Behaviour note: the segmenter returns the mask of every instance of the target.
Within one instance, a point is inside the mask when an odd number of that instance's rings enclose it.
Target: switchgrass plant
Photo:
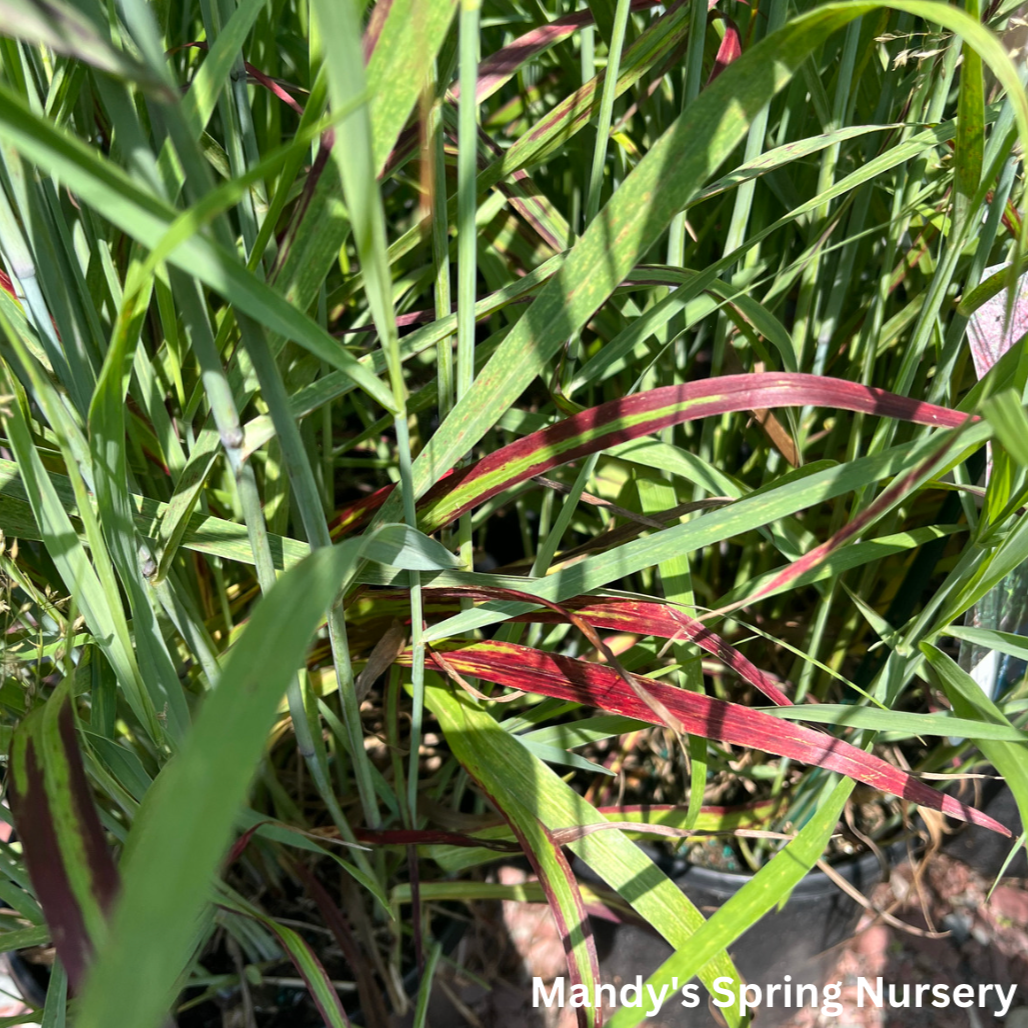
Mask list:
[[[1025,267],[1022,154],[1028,138],[1023,13],[1017,3],[640,0],[393,0],[389,2],[0,0],[0,348],[3,619],[2,739],[11,841],[0,844],[3,949],[55,946],[45,1005],[27,1019],[82,1028],[210,1023],[205,1000],[226,995],[249,1027],[272,1015],[266,980],[301,977],[313,1022],[341,1026],[357,1006],[374,1028],[410,1008],[420,1025],[459,902],[526,894],[489,880],[491,863],[519,852],[529,859],[564,939],[572,982],[592,988],[599,976],[586,902],[647,921],[677,950],[653,981],[736,975],[725,949],[819,861],[910,826],[915,803],[935,833],[944,815],[1006,833],[948,781],[988,761],[1028,814],[1023,636],[1028,358],[1018,280]],[[705,920],[636,841],[655,835],[667,846],[714,836],[756,875],[732,903]],[[989,359],[972,363],[970,325],[993,338]],[[597,876],[580,883],[571,855]]]

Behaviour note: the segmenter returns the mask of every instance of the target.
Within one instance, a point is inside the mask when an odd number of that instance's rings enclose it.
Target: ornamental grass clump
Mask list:
[[[1011,831],[975,807],[968,773],[987,761],[1028,813],[1024,623],[1028,440],[1023,153],[1028,134],[1021,8],[1016,3],[570,0],[336,2],[0,0],[0,513],[4,646],[0,710],[9,841],[0,843],[0,939],[42,963],[44,1025],[198,1025],[346,1024],[356,1010],[374,1028],[411,1009],[419,1027],[468,907],[483,898],[546,900],[565,942],[570,982],[592,992],[600,976],[588,910],[642,919],[677,950],[651,983],[739,977],[725,949],[815,866],[920,830]],[[756,875],[729,906],[706,919],[662,872],[642,840]],[[528,887],[499,884],[495,862],[523,855],[535,873]]]

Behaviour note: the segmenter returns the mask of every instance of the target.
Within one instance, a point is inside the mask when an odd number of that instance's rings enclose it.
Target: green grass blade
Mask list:
[[[198,139],[206,127],[215,109],[218,97],[227,84],[233,65],[263,6],[259,0],[243,0],[214,40],[182,101],[183,116],[194,137]]]
[[[776,904],[806,875],[823,853],[855,784],[848,779],[838,784],[814,816],[792,842],[755,875],[747,884],[719,908],[684,948],[680,947],[646,982],[660,996],[662,987],[671,987],[672,981],[687,982],[699,971],[704,961],[721,948],[729,945]],[[635,1023],[637,1012],[624,1007],[607,1022],[609,1028],[626,1028]],[[744,1015],[736,1005],[723,1010],[723,1016],[739,1018]],[[739,983],[732,990],[737,996]]]
[[[380,174],[399,135],[413,110],[421,90],[429,80],[433,63],[452,21],[459,0],[395,0],[390,5],[367,66],[366,75],[372,99],[370,113],[374,173]]]
[[[1028,739],[1024,732],[1012,726],[985,723],[947,714],[918,714],[841,704],[803,704],[789,707],[775,708],[759,708],[765,713],[788,720],[799,720],[815,723],[850,726],[878,731],[901,732],[913,737],[920,735],[937,736],[963,736],[1005,742],[1024,742]]]
[[[978,190],[982,174],[985,126],[984,113],[985,108],[982,58],[973,44],[965,43],[961,49],[960,89],[958,112],[958,132],[954,154],[955,221],[963,222],[973,213],[971,205]],[[966,0],[965,7],[968,15],[976,20],[980,19],[980,0]]]
[[[426,701],[439,720],[449,745],[473,777],[480,781],[485,790],[505,797],[550,829],[602,823],[607,819],[529,752],[465,694],[434,685],[428,688]],[[569,847],[676,947],[691,947],[691,940],[704,923],[703,917],[679,889],[671,883],[640,849],[617,829],[589,834]],[[737,980],[738,976],[726,954],[712,949],[696,971],[708,987],[721,974]],[[728,1013],[729,1024],[738,1025],[740,1020]]]
[[[958,664],[931,643],[921,642],[920,648],[928,663],[928,673],[935,684],[942,689],[959,717],[972,721],[1011,728],[1011,723],[987,696],[973,678],[960,668]],[[967,733],[985,756],[1004,778],[1014,796],[1023,822],[1028,824],[1028,736],[1021,732],[1021,741],[1010,742],[987,739],[979,733]]]
[[[175,210],[148,194],[123,171],[74,137],[67,136],[33,113],[19,95],[0,87],[0,135],[9,139],[29,160],[58,172],[82,201],[95,207],[99,212],[144,246],[155,247],[174,221]],[[258,322],[308,348],[312,353],[354,378],[369,395],[392,411],[393,401],[390,392],[312,320],[286,302],[279,294],[250,274],[236,258],[203,236],[195,235],[182,243],[167,260],[200,279]]]
[[[113,581],[102,582],[99,573],[105,568],[103,542],[80,481],[71,480],[71,496],[63,504],[40,459],[19,403],[14,403],[3,418],[4,427],[17,460],[18,471],[39,532],[68,590],[73,591],[91,632],[111,665],[134,713],[155,741],[162,740],[164,734],[157,717],[157,707],[139,673],[116,585]],[[81,517],[93,521],[92,531],[85,531],[95,555],[100,555],[100,563],[93,567],[66,512],[77,508]],[[18,394],[6,373],[8,383],[6,391]],[[107,565],[108,579],[113,578]]]
[[[190,956],[195,923],[208,897],[211,878],[228,847],[231,831],[286,686],[300,665],[314,630],[370,543],[362,538],[316,552],[281,579],[254,612],[241,643],[232,648],[217,687],[209,695],[177,758],[164,771],[135,821],[122,864],[123,890],[112,916],[109,939],[87,981],[77,1021],[80,1028],[128,1022],[136,1028],[157,1028],[166,1014],[179,973]]]

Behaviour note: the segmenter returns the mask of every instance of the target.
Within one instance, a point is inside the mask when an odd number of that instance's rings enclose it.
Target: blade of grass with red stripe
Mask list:
[[[739,58],[742,54],[741,40],[738,28],[731,18],[724,17],[725,26],[724,35],[720,44],[707,82],[708,86],[733,62]]]
[[[55,946],[74,990],[82,983],[93,954],[105,935],[106,914],[118,889],[118,876],[91,794],[77,741],[70,678],[66,678],[46,703],[28,715],[13,734],[10,762],[10,800],[15,826],[22,845],[29,875],[50,929]]]
[[[582,621],[588,627],[676,640],[688,640],[717,658],[779,706],[788,706],[792,702],[781,689],[776,679],[759,669],[734,647],[703,623],[668,604],[632,600],[596,599],[583,595],[558,604],[518,590],[488,587],[455,588],[428,588],[424,590],[427,614],[438,613],[440,601],[453,600],[449,610],[459,610],[459,601],[464,598],[516,600],[543,604],[547,609],[516,616],[510,620],[517,622],[556,623]],[[390,595],[406,599],[407,592],[396,591]]]
[[[443,477],[418,503],[420,529],[433,532],[499,492],[560,465],[677,424],[712,416],[761,408],[818,406],[895,418],[933,427],[956,427],[963,424],[969,415],[853,382],[802,373],[775,373],[731,375],[645,391],[580,412],[554,425],[521,438],[472,465]],[[339,516],[334,527],[336,532],[352,531],[385,502],[393,487],[386,488],[351,506]]]
[[[756,749],[839,772],[883,792],[893,794],[1009,836],[1009,831],[990,817],[935,790],[878,757],[865,752],[833,736],[779,719],[754,709],[668,686],[655,680],[633,675],[633,683],[669,711],[689,734]],[[515,689],[567,700],[653,724],[662,723],[650,706],[629,689],[615,669],[515,644],[496,641],[444,648],[446,662],[461,673]],[[409,652],[402,659],[409,662]]]
[[[600,977],[597,953],[590,923],[576,878],[561,848],[554,840],[549,826],[541,819],[532,793],[516,789],[505,775],[497,773],[498,763],[464,765],[492,804],[505,818],[542,885],[564,949],[571,987],[584,986],[586,996],[593,996]],[[580,1028],[600,1028],[603,1012],[597,1007],[579,1007],[576,1011]]]
[[[583,987],[585,996],[596,996],[595,986],[601,981],[597,950],[589,916],[574,873],[566,856],[552,833],[540,821],[536,820],[541,839],[545,840],[545,845],[535,849],[530,846],[528,837],[519,838],[543,888],[562,941],[572,989],[578,986]],[[579,1027],[594,1026],[598,1028],[603,1022],[603,1011],[601,1005],[580,1007],[575,1010]]]

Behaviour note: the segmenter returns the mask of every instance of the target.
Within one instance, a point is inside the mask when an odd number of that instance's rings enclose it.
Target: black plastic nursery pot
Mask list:
[[[947,854],[960,860],[987,877],[996,877],[1002,870],[1005,876],[1022,878],[1028,876],[1028,859],[1023,847],[1008,864],[1007,858],[1012,846],[1011,840],[981,827],[963,824],[944,844],[943,849]],[[1023,830],[1015,798],[1006,782],[999,779],[985,782],[980,800],[974,800],[974,805],[1009,829],[1014,839],[1018,838]],[[985,768],[988,773],[996,773],[990,768]]]
[[[22,951],[10,951],[3,954],[3,960],[7,971],[19,994],[27,1002],[42,1008],[45,1001],[50,975],[49,966],[28,960]]]
[[[863,908],[820,871],[814,871],[801,880],[782,909],[773,909],[727,948],[745,982],[762,986],[785,982],[788,974],[792,983],[816,985],[819,996],[838,955],[838,946],[852,936]],[[631,924],[617,924],[593,918],[593,926],[603,981],[619,987],[642,976],[643,981],[673,953],[669,944],[655,933]],[[681,858],[672,859],[651,853],[655,860],[707,918],[751,880],[751,876],[698,867]],[[699,987],[700,1005],[692,1009],[681,1007],[681,996],[670,997],[657,1017],[639,1017],[650,1028],[715,1028],[719,1023],[708,1007],[706,990]],[[883,877],[881,863],[872,852],[838,865],[833,868],[864,895]],[[778,1006],[760,1009],[755,1023],[762,1028],[774,1028],[792,1023],[799,1011]]]

